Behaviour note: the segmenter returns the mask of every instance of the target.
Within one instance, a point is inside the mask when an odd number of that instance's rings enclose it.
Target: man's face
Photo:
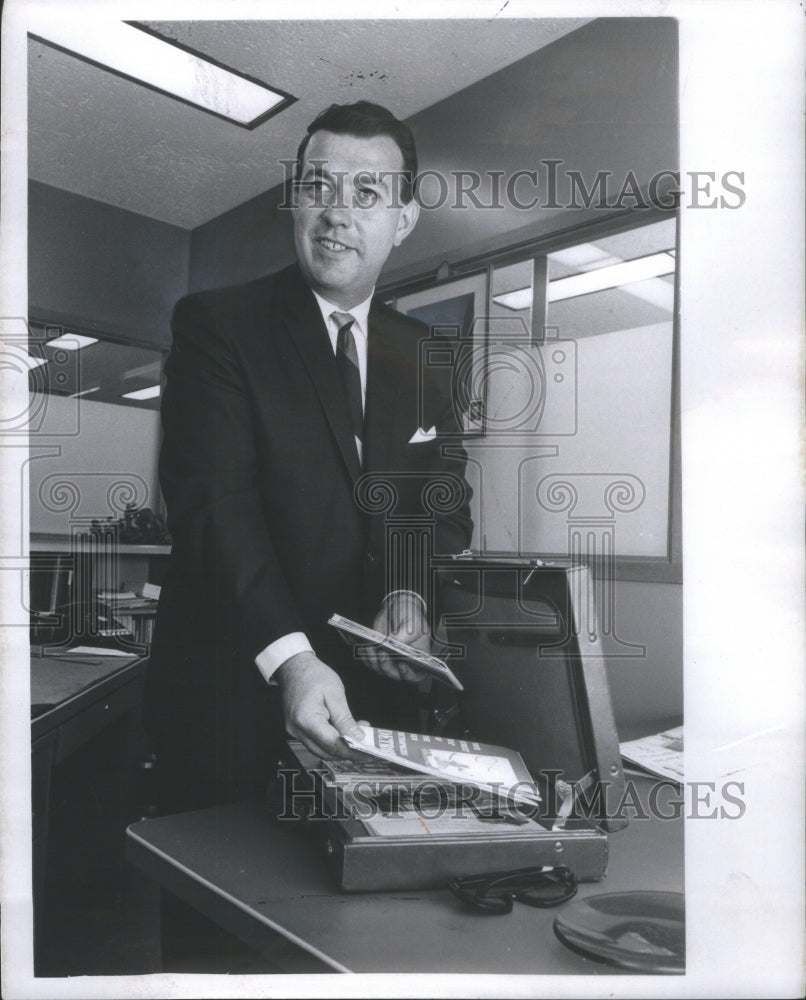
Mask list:
[[[400,173],[403,168],[402,154],[393,139],[385,135],[365,138],[321,130],[312,135],[307,147],[295,201],[294,218],[295,245],[300,266],[310,286],[317,292],[343,309],[350,309],[368,297],[393,246],[399,245],[415,225],[419,208],[414,199],[404,205],[399,192]]]

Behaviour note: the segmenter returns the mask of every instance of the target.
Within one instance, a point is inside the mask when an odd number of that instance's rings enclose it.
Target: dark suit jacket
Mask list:
[[[374,301],[369,314],[367,388],[363,472],[359,465],[332,347],[318,307],[296,264],[278,273],[241,286],[189,295],[178,303],[173,316],[173,346],[166,364],[160,473],[173,543],[170,571],[163,585],[146,690],[146,719],[158,732],[193,727],[197,713],[226,705],[236,714],[252,714],[259,729],[268,689],[253,661],[257,653],[278,637],[293,631],[306,631],[318,655],[343,674],[351,707],[376,683],[368,668],[352,666],[345,641],[325,622],[334,611],[370,624],[388,587],[409,585],[412,567],[401,562],[400,552],[458,552],[470,544],[469,494],[448,385],[422,366],[420,343],[430,335],[427,327]],[[452,437],[454,457],[443,455],[442,441],[409,443],[417,429],[434,427]],[[383,682],[380,696],[396,701],[405,685]],[[428,492],[437,476],[447,488]]]

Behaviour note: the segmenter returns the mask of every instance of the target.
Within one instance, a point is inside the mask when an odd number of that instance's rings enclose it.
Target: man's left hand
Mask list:
[[[425,601],[417,594],[410,591],[395,591],[386,597],[373,623],[375,630],[404,642],[420,650],[430,651],[431,643]],[[367,665],[377,673],[395,680],[402,680],[412,683],[417,683],[429,675],[405,659],[378,647],[364,646],[359,650],[359,655]]]

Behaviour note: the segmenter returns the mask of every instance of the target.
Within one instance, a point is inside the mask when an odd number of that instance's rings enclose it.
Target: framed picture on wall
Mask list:
[[[432,335],[421,347],[421,365],[437,370],[437,374],[451,379],[451,395],[465,436],[481,436],[485,430],[486,402],[486,373],[489,271],[486,269],[460,278],[438,283],[424,289],[394,297],[393,304],[397,310],[428,324]]]

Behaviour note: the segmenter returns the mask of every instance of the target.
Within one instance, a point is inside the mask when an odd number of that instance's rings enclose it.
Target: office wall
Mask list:
[[[33,181],[29,182],[29,314],[56,322],[61,319],[99,333],[128,338],[132,343],[170,346],[170,316],[175,301],[187,291],[190,241],[189,231]],[[45,424],[32,426],[30,476],[30,527],[33,532],[70,532],[68,493],[63,494],[66,506],[60,507],[57,497],[48,499],[48,489],[66,475],[81,493],[80,515],[105,517],[114,514],[105,491],[113,481],[127,480],[136,485],[136,502],[160,509],[156,470],[159,439],[159,413],[130,407],[49,396],[32,399],[32,417],[44,414]],[[42,458],[45,446],[57,454]]]
[[[274,188],[195,229],[191,234],[189,268],[189,288],[193,291],[246,281],[280,269],[295,259],[291,213],[278,207],[284,199],[283,188]]]
[[[63,316],[92,330],[128,336],[133,342],[168,346],[170,342],[169,320],[174,302],[187,291],[190,241],[189,231],[31,180],[29,184],[29,313],[50,319]]]
[[[88,527],[92,519],[119,518],[128,501],[154,509],[157,505],[156,459],[160,432],[159,415],[157,411],[74,398],[31,393],[30,398],[30,428],[29,461],[30,531],[66,535],[78,524]]]
[[[462,170],[480,173],[482,181],[475,195],[483,207],[476,209],[467,194],[457,200],[466,209],[455,211],[456,195],[442,201],[435,182],[423,187],[424,202],[440,206],[422,212],[416,229],[390,261],[388,270],[412,269],[418,262],[462,259],[492,241],[508,243],[561,228],[578,219],[580,210],[570,202],[569,171],[578,171],[590,191],[598,174],[609,172],[605,189],[609,201],[615,200],[630,172],[644,186],[660,171],[676,168],[678,161],[677,66],[677,24],[672,18],[602,18],[590,23],[538,51],[413,116],[410,121],[416,135],[421,168],[454,177],[451,172]],[[556,169],[556,207],[551,207],[545,159],[561,160]],[[514,200],[506,196],[506,182],[519,171],[537,171],[537,185],[525,177],[513,187]],[[490,171],[504,171],[500,197],[494,200]],[[471,183],[452,179],[448,189],[452,194],[458,185]],[[518,206],[532,202],[536,197],[538,204],[528,209]]]
[[[617,581],[615,585],[613,634],[602,637],[602,647],[606,660],[611,696],[619,734],[631,735],[658,730],[672,719],[683,714],[683,588],[680,584],[638,583]]]

